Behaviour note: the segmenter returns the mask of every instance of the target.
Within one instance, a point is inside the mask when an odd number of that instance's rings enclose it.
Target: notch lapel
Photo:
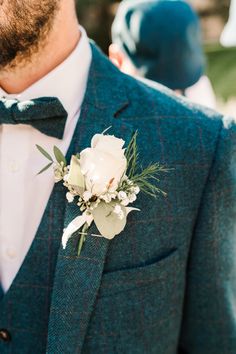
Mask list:
[[[59,249],[52,299],[48,335],[48,343],[47,354],[76,354],[81,353],[84,340],[89,322],[101,281],[104,265],[109,243],[107,239],[98,237],[88,236],[81,253],[80,257],[77,256],[77,247],[79,238],[79,234],[72,237],[68,243],[66,250]],[[119,82],[117,71],[103,55],[99,51],[94,45],[92,45],[93,57],[88,83],[87,90],[82,108],[81,113],[67,157],[89,146],[92,136],[97,133],[100,133],[113,124],[114,117],[121,110],[128,105],[127,95],[124,89],[123,82]],[[74,217],[78,215],[78,208],[73,204],[67,204],[65,215],[65,228]],[[91,232],[96,231],[94,226]]]

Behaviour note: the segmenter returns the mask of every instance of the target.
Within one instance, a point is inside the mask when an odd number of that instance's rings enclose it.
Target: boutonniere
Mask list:
[[[127,217],[130,212],[140,210],[131,206],[136,200],[139,193],[143,192],[155,198],[161,193],[165,195],[158,187],[159,177],[159,173],[168,171],[158,163],[151,164],[142,169],[138,160],[137,137],[137,131],[133,136],[126,150],[124,147],[125,141],[114,136],[102,134],[96,134],[92,139],[90,147],[71,157],[70,165],[68,165],[65,157],[57,147],[54,147],[54,152],[55,158],[52,158],[50,154],[41,147],[37,145],[38,149],[50,162],[39,174],[45,171],[53,165],[56,184],[61,181],[67,190],[66,197],[69,203],[75,202],[78,207],[78,215],[68,226],[64,231],[62,239],[63,248],[65,249],[69,239],[76,231],[81,230],[78,251],[79,255],[91,225],[94,222],[101,236],[111,240],[123,231],[127,222]]]

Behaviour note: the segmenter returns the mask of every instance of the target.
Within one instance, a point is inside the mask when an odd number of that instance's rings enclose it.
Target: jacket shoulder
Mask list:
[[[177,140],[184,142],[188,142],[188,138],[197,133],[201,136],[203,141],[208,141],[210,145],[217,141],[219,135],[221,130],[225,124],[225,118],[219,113],[215,111],[193,103],[181,96],[177,96],[174,92],[163,86],[146,80],[138,80],[125,75],[127,90],[130,104],[126,111],[124,116],[130,124],[134,123],[142,128],[145,124],[146,130],[154,124],[167,132],[168,135],[174,134]],[[149,129],[151,134],[151,129]]]
[[[159,160],[170,165],[201,165],[210,167],[214,158],[216,149],[223,132],[228,130],[225,117],[213,110],[192,103],[183,97],[179,97],[172,91],[160,85],[141,81],[128,76],[124,74],[122,82],[126,83],[129,104],[125,111],[121,113],[120,118],[122,125],[133,131],[138,131],[140,138],[143,142],[143,149],[146,156],[150,156],[153,161],[162,150],[162,155],[159,156]],[[235,122],[231,122],[230,132],[235,130]]]
[[[128,94],[133,110],[137,109],[138,112],[144,115],[160,117],[172,117],[178,119],[186,117],[192,121],[198,124],[200,120],[204,120],[212,125],[212,121],[216,122],[216,125],[220,125],[222,121],[223,117],[220,113],[206,107],[192,103],[191,101],[184,97],[176,95],[173,91],[162,85],[146,79],[135,79],[125,74],[128,90]],[[141,104],[144,107],[143,111],[140,111]]]

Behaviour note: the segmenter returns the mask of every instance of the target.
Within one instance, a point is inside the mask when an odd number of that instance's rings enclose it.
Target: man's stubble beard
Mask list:
[[[0,71],[10,70],[17,66],[30,62],[34,55],[38,53],[44,46],[47,42],[47,38],[52,28],[61,0],[4,0],[0,2]]]

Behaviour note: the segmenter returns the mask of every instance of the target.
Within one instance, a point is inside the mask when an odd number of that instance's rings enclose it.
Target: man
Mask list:
[[[235,201],[236,128],[233,120],[225,119],[213,112],[203,111],[180,100],[170,94],[155,90],[119,72],[86,37],[86,33],[77,23],[73,0],[5,0],[1,5],[0,14],[1,58],[0,83],[1,89],[0,112],[0,164],[1,168],[0,207],[1,254],[0,259],[1,291],[0,308],[0,353],[25,354],[125,353],[192,354],[233,354],[236,350],[236,322],[235,313],[236,277],[235,236],[236,232]],[[160,188],[169,194],[166,198],[153,199],[140,194],[136,205],[141,211],[130,216],[124,232],[111,241],[101,237],[88,236],[79,258],[76,252],[80,234],[74,235],[64,251],[61,242],[63,230],[78,213],[78,206],[67,203],[63,186],[57,183],[53,189],[53,172],[35,176],[45,162],[36,150],[35,143],[50,150],[56,143],[69,157],[89,146],[91,137],[110,126],[114,134],[128,142],[134,131],[138,130],[138,139],[140,164],[159,162],[170,169],[169,174],[160,176]]]
[[[138,76],[160,83],[175,91],[179,94],[183,94],[193,102],[205,105],[210,108],[216,108],[216,99],[209,79],[204,73],[205,60],[202,48],[201,30],[198,16],[191,6],[184,0],[127,0],[121,2],[112,26],[112,39],[113,43],[109,48],[110,59],[124,72],[131,75]]]

